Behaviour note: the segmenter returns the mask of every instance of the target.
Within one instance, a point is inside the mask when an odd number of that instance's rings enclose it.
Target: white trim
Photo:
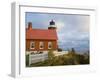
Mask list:
[[[19,28],[20,30],[19,24],[20,26],[19,19],[20,21],[19,16],[20,9],[19,8],[19,4],[18,4],[14,2],[14,3],[11,4],[12,8],[11,6],[11,15],[12,13],[11,20],[11,76],[15,77],[19,77],[20,74],[21,76],[20,69],[21,71],[20,64],[20,39],[19,41],[20,37],[19,39],[20,36],[20,32]]]

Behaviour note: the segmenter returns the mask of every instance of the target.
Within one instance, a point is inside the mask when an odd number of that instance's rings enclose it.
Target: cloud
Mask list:
[[[65,25],[64,22],[60,21],[56,21],[57,32],[58,31],[59,31],[64,28]]]
[[[78,26],[78,30],[81,32],[89,32],[89,28],[90,24],[89,26],[90,22],[90,19],[89,21],[90,17],[88,16],[80,16],[82,17],[77,17],[78,22],[79,20]]]

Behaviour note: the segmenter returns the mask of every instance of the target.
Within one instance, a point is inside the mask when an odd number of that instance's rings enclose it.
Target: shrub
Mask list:
[[[31,66],[51,66],[64,65],[74,65],[85,64],[89,64],[89,55],[83,54],[77,54],[74,48],[73,48],[67,52],[69,53],[67,54],[66,54],[58,56],[54,56],[53,51],[54,50],[49,50],[48,53],[48,59],[44,61],[32,64]],[[27,61],[27,60],[26,59],[26,61]],[[28,63],[27,62],[27,64],[28,64]]]
[[[60,48],[58,48],[58,52],[61,52],[63,50]]]
[[[26,66],[29,66],[29,54],[24,56],[26,57]]]
[[[49,60],[53,59],[54,56],[53,51],[54,50],[49,50],[48,53],[48,59],[51,59]]]

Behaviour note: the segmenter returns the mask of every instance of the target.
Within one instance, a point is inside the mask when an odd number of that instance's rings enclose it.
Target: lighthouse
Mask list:
[[[49,24],[48,30],[49,29],[56,29],[56,26],[54,21],[52,19]]]

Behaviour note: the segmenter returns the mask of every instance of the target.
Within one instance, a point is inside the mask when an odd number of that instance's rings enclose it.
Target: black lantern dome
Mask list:
[[[56,26],[54,21],[52,19],[49,23],[49,25],[48,29],[56,29]]]
[[[55,25],[55,23],[52,19],[50,22],[50,25]]]

